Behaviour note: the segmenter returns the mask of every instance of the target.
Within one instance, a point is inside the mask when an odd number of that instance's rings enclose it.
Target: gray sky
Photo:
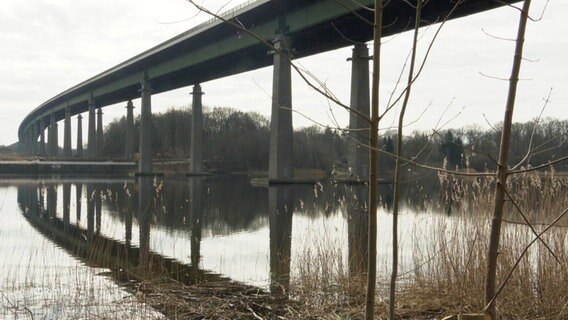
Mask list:
[[[0,9],[0,105],[0,146],[17,141],[17,128],[26,114],[53,96],[209,18],[204,14],[200,14],[185,0],[110,0],[88,1],[64,0],[3,0]],[[486,34],[504,38],[515,38],[519,12],[511,8],[502,8],[449,22],[444,28],[434,46],[423,73],[417,82],[410,101],[407,130],[428,130],[442,124],[447,128],[477,125],[487,129],[486,119],[492,124],[502,120],[508,82],[485,77],[481,73],[501,78],[509,78],[514,42],[494,38]],[[568,10],[568,1],[551,0],[542,20],[528,24],[525,54],[527,60],[523,66],[518,98],[515,121],[528,121],[539,114],[549,90],[553,87],[551,102],[543,115],[564,119],[568,94],[566,25],[563,16]],[[258,70],[202,84],[205,106],[231,107],[244,111],[254,111],[270,116],[271,67]],[[293,118],[296,127],[313,125],[313,121],[332,126],[347,126],[348,114],[311,90],[296,74],[293,79],[293,108],[300,112]],[[350,47],[296,61],[322,80],[346,104],[349,99],[350,66],[346,59],[351,53]],[[383,40],[382,101],[384,105],[395,88],[396,81],[410,48],[410,32]],[[164,111],[171,107],[187,106],[191,102],[190,87],[153,96],[153,112]],[[125,114],[124,103],[104,109],[106,122]],[[422,29],[420,51],[422,55],[437,26]],[[532,15],[539,18],[546,0],[533,0]],[[203,5],[217,11],[227,0],[202,0]],[[391,126],[395,118],[386,116],[383,127]],[[227,9],[245,1],[232,0]]]

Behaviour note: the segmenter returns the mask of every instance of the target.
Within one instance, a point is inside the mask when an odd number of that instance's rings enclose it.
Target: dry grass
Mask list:
[[[401,319],[435,319],[451,314],[478,312],[484,308],[484,279],[486,264],[486,252],[492,207],[493,182],[487,179],[453,180],[443,177],[447,192],[441,206],[432,202],[430,207],[432,211],[446,210],[445,205],[451,200],[451,217],[440,215],[427,235],[415,234],[412,251],[415,269],[402,273],[398,280],[398,291],[397,312]],[[542,237],[554,255],[540,242],[535,243],[520,261],[499,297],[497,307],[503,319],[568,319],[568,217],[563,219]],[[319,247],[304,253],[304,262],[300,261],[299,272],[291,287],[292,296],[303,304],[303,313],[316,318],[339,318],[356,319],[363,318],[364,298],[364,281],[351,278],[344,267],[340,249],[332,247]],[[526,174],[512,178],[509,187],[516,206],[510,200],[507,205],[506,221],[502,236],[498,275],[501,284],[529,243],[536,238],[519,213],[518,207],[539,232],[557,216],[568,207],[568,181],[549,172],[545,174]],[[381,298],[387,297],[387,277],[385,273],[378,283],[377,318],[385,318],[387,302]]]

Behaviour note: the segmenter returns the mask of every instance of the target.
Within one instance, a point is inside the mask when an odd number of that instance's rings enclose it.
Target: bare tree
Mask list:
[[[366,319],[374,319],[374,314],[376,285],[377,225],[378,187],[377,181],[378,179],[378,151],[379,147],[378,143],[379,139],[378,135],[379,125],[379,99],[381,60],[381,47],[383,11],[383,5],[382,0],[375,0],[374,12],[373,63],[371,101],[371,113],[369,137],[369,182],[368,231],[368,266],[367,287],[365,311]]]
[[[393,320],[395,316],[396,296],[396,283],[398,271],[398,255],[399,251],[398,244],[398,218],[400,194],[401,160],[403,145],[403,137],[404,119],[410,97],[412,85],[414,78],[414,74],[418,37],[418,32],[421,20],[422,0],[417,0],[416,9],[414,33],[412,43],[412,49],[408,74],[407,86],[402,107],[399,116],[397,135],[397,141],[395,167],[394,182],[392,236],[392,265],[389,298],[389,305],[388,316],[389,320]]]
[[[495,198],[495,202],[490,234],[487,258],[487,264],[485,284],[485,300],[487,304],[485,312],[490,319],[496,319],[495,295],[497,263],[503,213],[507,184],[507,180],[510,173],[508,159],[513,115],[521,65],[523,58],[523,48],[526,28],[531,0],[524,0],[522,9],[520,13],[520,19],[517,33],[515,51],[514,56],[504,117],[503,127],[501,135],[500,150],[496,175]]]

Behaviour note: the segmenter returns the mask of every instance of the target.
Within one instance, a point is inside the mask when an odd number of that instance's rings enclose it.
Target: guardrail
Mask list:
[[[242,9],[249,6],[254,3],[258,2],[260,0],[249,0],[245,2],[219,14],[217,15],[220,17],[224,19],[226,19],[230,18],[233,14]],[[191,33],[196,31],[215,22],[222,20],[216,17],[214,17],[202,23],[201,23],[194,27],[190,28],[187,32],[187,33]]]

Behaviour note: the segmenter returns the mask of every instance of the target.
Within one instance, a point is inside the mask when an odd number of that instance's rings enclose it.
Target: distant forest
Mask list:
[[[204,111],[204,132],[203,157],[206,167],[231,171],[266,170],[268,166],[269,146],[269,120],[260,114],[252,112],[243,112],[228,108],[215,108]],[[500,124],[489,130],[482,130],[477,127],[470,127],[429,132],[416,131],[405,137],[405,157],[418,163],[462,169],[467,168],[479,171],[494,170],[497,157],[500,135]],[[524,167],[543,164],[568,154],[568,120],[542,119],[535,128],[535,121],[514,124],[512,133],[510,163],[523,163]],[[331,172],[334,168],[339,170],[346,169],[349,138],[347,132],[343,130],[311,126],[294,131],[294,150],[295,164],[297,168],[315,168]],[[174,159],[188,158],[191,144],[191,120],[192,116],[190,108],[171,109],[164,113],[153,115],[153,149],[155,158]],[[124,156],[125,127],[126,120],[124,117],[107,124],[104,134],[104,156],[110,158],[120,158]],[[395,132],[381,132],[381,147],[383,151],[379,164],[382,171],[391,171],[394,167],[394,160],[387,154],[394,152],[396,145]],[[568,163],[560,163],[553,166],[557,170],[568,170]],[[137,135],[139,126],[139,119],[135,119],[135,129]]]

